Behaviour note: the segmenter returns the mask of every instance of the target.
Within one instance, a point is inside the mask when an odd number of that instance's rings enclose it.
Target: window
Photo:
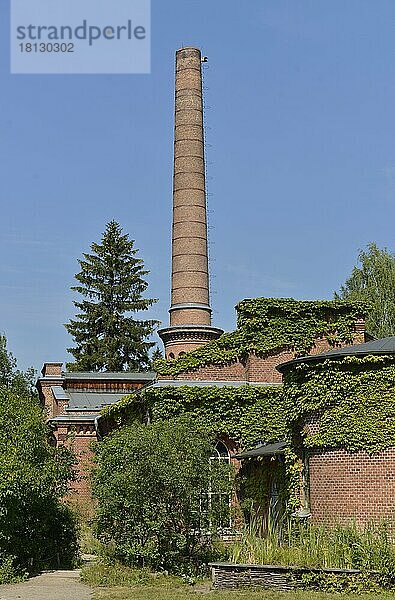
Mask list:
[[[231,514],[230,510],[231,506],[231,495],[226,492],[220,492],[210,489],[208,493],[208,502],[210,509],[215,511],[217,523],[215,524],[219,529],[228,530],[231,526]],[[226,446],[222,441],[218,441],[213,450],[210,460],[214,466],[217,463],[222,463],[230,464],[230,455]]]

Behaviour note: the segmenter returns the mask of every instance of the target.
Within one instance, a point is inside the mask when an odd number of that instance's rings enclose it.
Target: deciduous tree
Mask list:
[[[359,254],[359,265],[355,266],[350,276],[335,296],[342,299],[359,300],[368,302],[371,307],[366,323],[366,330],[377,338],[395,335],[395,253],[380,248],[374,243],[370,243],[366,250],[361,250]]]
[[[31,391],[31,373],[24,373],[18,370],[15,360],[7,349],[6,340],[3,335],[0,339],[0,583],[12,579],[16,575],[61,566],[71,567],[77,552],[76,530],[73,515],[61,500],[72,476],[73,455],[64,448],[56,448],[50,443],[51,431],[45,420],[45,416],[37,398]]]

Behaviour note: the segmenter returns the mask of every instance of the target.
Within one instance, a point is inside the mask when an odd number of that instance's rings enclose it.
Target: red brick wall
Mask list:
[[[91,501],[90,473],[93,463],[93,452],[90,446],[92,442],[97,440],[96,435],[91,427],[87,426],[73,438],[65,440],[67,429],[65,426],[63,434],[58,435],[58,444],[64,443],[73,450],[76,456],[77,462],[75,466],[75,480],[71,483],[68,495],[71,499],[78,497],[79,500],[84,500]]]
[[[294,359],[294,353],[290,351],[281,351],[269,355],[263,358],[258,357],[254,354],[250,354],[246,367],[246,377],[247,381],[255,382],[282,383],[282,376],[280,372],[275,369],[281,363]]]
[[[245,365],[240,362],[236,361],[234,363],[223,365],[209,365],[193,370],[182,372],[174,377],[176,379],[219,381],[223,380],[230,381],[234,380],[241,381],[246,379],[246,372]],[[168,379],[167,375],[163,377],[159,376],[158,379]]]
[[[331,451],[316,451],[309,457],[310,504],[313,522],[333,524],[337,522],[345,522],[355,519],[360,525],[370,520],[394,520],[395,514],[395,447],[380,452],[371,456],[363,451],[352,453],[340,449]]]
[[[236,360],[234,363],[222,365],[208,365],[195,370],[185,371],[178,374],[174,379],[226,381],[236,380],[255,382],[281,383],[282,379],[282,375],[277,371],[276,367],[280,364],[286,362],[295,358],[295,352],[288,350],[282,350],[272,353],[262,358],[252,353],[244,364]],[[325,338],[318,338],[315,343],[309,354],[316,354],[333,349]],[[354,343],[361,343],[364,341],[363,332],[357,332],[354,336]],[[167,379],[167,376],[158,379]]]
[[[86,381],[68,380],[66,379],[63,385],[64,389],[71,391],[85,392],[93,392],[97,391],[105,393],[126,393],[124,394],[132,393],[137,389],[139,389],[148,383],[147,381],[137,382],[123,382],[99,380],[93,381]]]

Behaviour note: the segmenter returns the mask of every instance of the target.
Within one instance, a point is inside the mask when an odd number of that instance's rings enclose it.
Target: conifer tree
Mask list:
[[[74,339],[76,346],[67,350],[75,357],[75,362],[68,365],[69,369],[75,371],[140,371],[148,368],[150,364],[149,350],[155,344],[147,339],[153,332],[158,322],[154,320],[143,320],[136,318],[136,313],[147,310],[156,300],[142,297],[148,285],[144,278],[148,271],[144,270],[143,260],[136,256],[138,251],[134,247],[134,240],[129,239],[128,234],[123,234],[120,225],[112,220],[107,225],[100,244],[92,243],[91,254],[85,253],[79,262],[81,270],[75,277],[79,284],[70,288],[83,296],[82,300],[73,302],[80,312],[65,327]]]

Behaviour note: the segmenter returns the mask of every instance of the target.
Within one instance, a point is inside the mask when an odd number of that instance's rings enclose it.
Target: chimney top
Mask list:
[[[45,362],[41,371],[43,377],[61,377],[62,375],[62,369],[63,363],[61,362]]]
[[[190,46],[185,46],[180,48],[176,51],[177,53],[184,50],[193,50],[200,53],[201,51],[198,47]]]

